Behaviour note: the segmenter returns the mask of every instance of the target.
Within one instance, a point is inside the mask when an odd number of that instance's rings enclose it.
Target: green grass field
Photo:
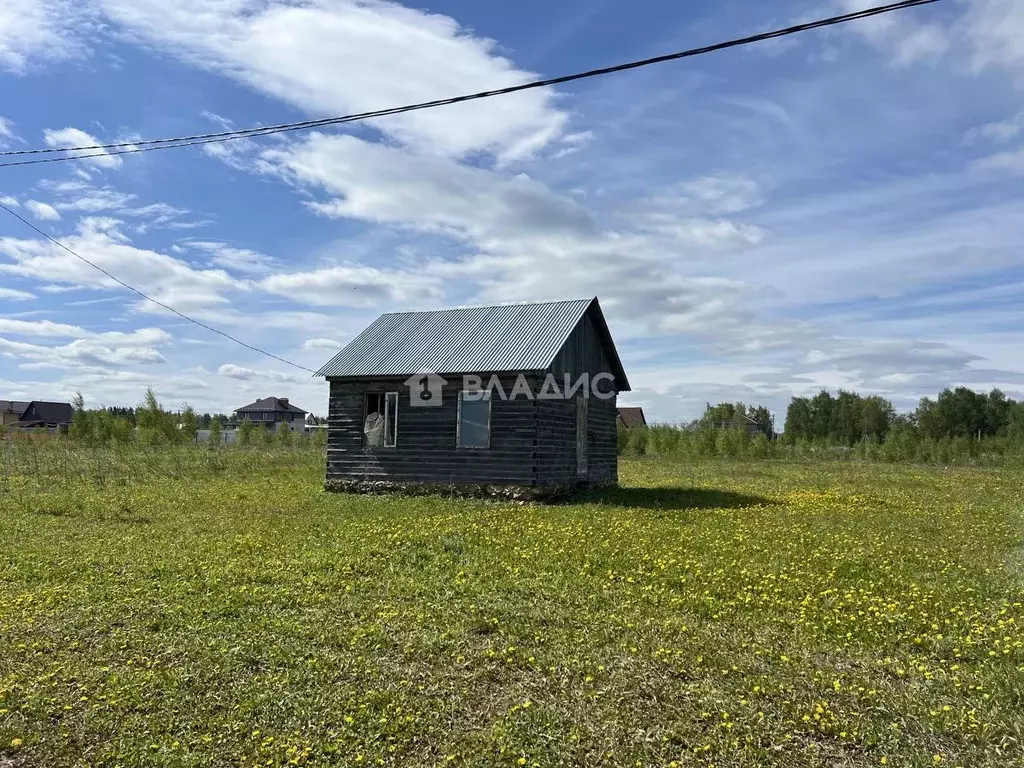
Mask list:
[[[183,461],[170,479],[101,477],[37,484],[15,476],[0,501],[0,765],[296,765],[700,766],[1024,765],[1024,490],[1019,472],[840,464],[623,462],[622,489],[568,506],[522,506],[432,498],[349,497],[324,494],[315,454],[254,454],[249,464],[235,460],[200,474]]]

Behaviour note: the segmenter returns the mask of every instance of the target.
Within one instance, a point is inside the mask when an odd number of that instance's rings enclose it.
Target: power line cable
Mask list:
[[[250,350],[266,356],[288,365],[312,373],[316,372],[312,369],[308,368],[245,342],[229,334],[181,312],[165,303],[153,298],[142,291],[128,284],[94,262],[82,256],[1,202],[0,208],[19,220],[52,243],[71,255],[97,270],[116,283],[152,303],[197,326],[221,336]]]
[[[931,4],[940,0],[903,0],[898,2],[711,45],[593,70],[472,94],[345,116],[240,130],[170,138],[64,148],[51,148],[0,152],[0,156],[15,156],[96,151],[91,153],[0,163],[0,168],[43,163],[75,160],[213,143],[346,123],[460,103],[601,76],[695,56],[879,15],[916,6]],[[231,335],[187,315],[135,288],[71,249],[5,205],[0,202],[0,208],[66,252],[100,272],[113,281],[148,301],[197,326],[221,336],[250,350],[309,373],[315,371],[245,342]]]
[[[578,73],[455,97],[342,116],[245,129],[187,136],[71,147],[0,151],[0,156],[17,156],[80,152],[88,153],[0,163],[0,168],[101,157],[207,144],[342,124],[467,102],[596,77],[701,55],[721,50],[769,40],[820,28],[837,25],[905,9],[935,3],[941,0],[903,0],[897,2],[710,45]]]

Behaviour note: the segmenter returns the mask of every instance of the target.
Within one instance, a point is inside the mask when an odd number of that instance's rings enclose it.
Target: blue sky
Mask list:
[[[561,87],[334,129],[194,148],[0,170],[0,199],[85,256],[164,303],[314,369],[383,310],[599,295],[635,391],[624,398],[660,421],[697,416],[707,399],[764,403],[782,415],[790,396],[841,387],[883,394],[903,408],[949,384],[1000,389],[1024,397],[1024,98],[1024,4],[1013,0],[947,0],[938,4],[797,37]],[[755,3],[582,2],[501,4],[446,0],[422,6],[343,0],[7,0],[0,9],[0,146],[17,149],[149,138],[322,117],[459,94],[672,51],[871,5],[861,0]],[[150,384],[166,406],[228,411],[261,396],[278,395],[323,414],[325,384],[186,323],[126,292],[5,214],[0,217],[0,398],[68,399],[77,389],[94,405],[136,404]]]

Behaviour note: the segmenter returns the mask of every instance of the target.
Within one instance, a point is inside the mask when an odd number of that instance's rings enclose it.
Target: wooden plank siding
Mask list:
[[[458,394],[462,375],[445,375],[449,382],[442,392],[441,407],[411,407],[404,377],[358,379],[330,378],[327,460],[327,479],[447,484],[549,487],[572,485],[600,485],[617,483],[616,397],[589,399],[587,431],[588,475],[579,479],[577,472],[576,415],[578,395],[572,399],[538,399],[546,373],[534,372],[525,374],[534,397],[508,400],[492,397],[490,443],[488,449],[470,449],[457,447]],[[588,311],[573,330],[549,370],[561,390],[567,373],[572,383],[585,373],[591,377],[613,371],[596,327]],[[366,393],[399,392],[397,444],[394,448],[365,447],[362,430]],[[503,389],[510,393],[517,377],[513,373],[498,375]],[[615,389],[611,381],[604,381],[603,390]],[[490,374],[479,374],[486,384]]]
[[[617,398],[602,399],[592,396],[589,403],[588,426],[588,483],[597,485],[617,483]],[[587,312],[577,325],[552,363],[551,371],[559,383],[563,382],[566,375],[574,382],[585,372],[592,379],[599,374],[610,374],[613,370],[592,317],[593,312]],[[563,416],[572,422],[564,426],[570,433],[564,438],[572,443],[568,448],[572,462],[571,468],[575,474],[575,404],[570,400],[567,404],[569,409]],[[601,391],[614,390],[614,385],[610,381],[601,383]],[[568,468],[562,468],[562,473],[568,472]]]

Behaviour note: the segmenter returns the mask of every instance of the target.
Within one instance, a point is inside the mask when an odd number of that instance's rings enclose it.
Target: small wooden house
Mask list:
[[[382,315],[319,371],[330,384],[326,487],[330,490],[417,490],[507,494],[539,498],[577,487],[617,484],[616,396],[630,388],[597,298],[570,301],[463,308]]]

